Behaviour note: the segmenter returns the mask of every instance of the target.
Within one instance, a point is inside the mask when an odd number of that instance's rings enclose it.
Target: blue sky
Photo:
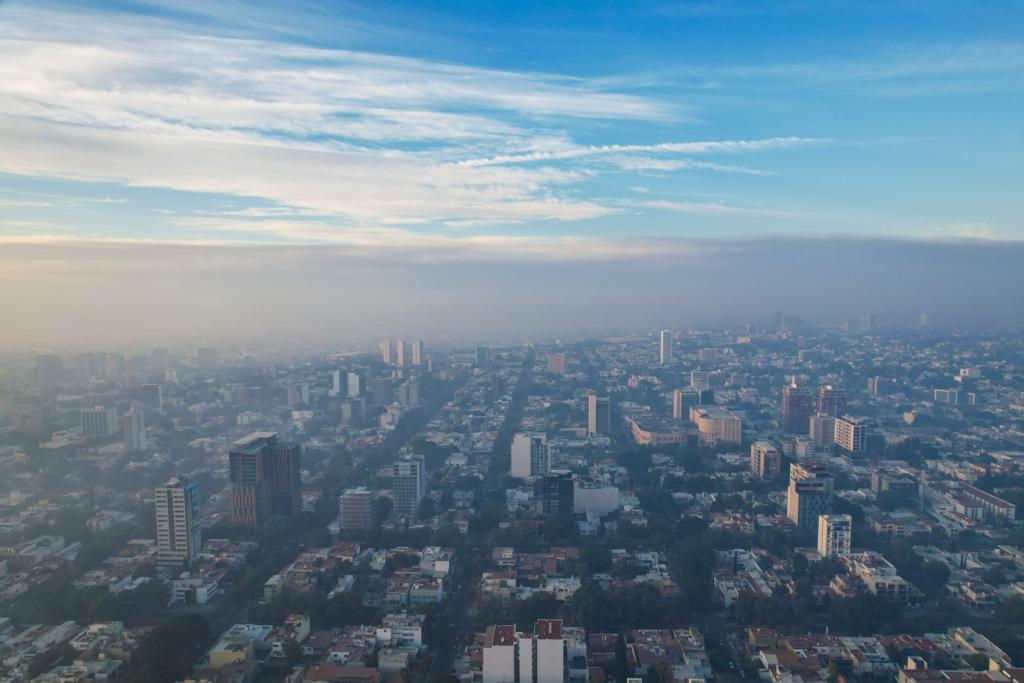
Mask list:
[[[371,252],[559,260],[691,252],[694,242],[792,237],[881,237],[920,240],[1019,240],[1024,238],[1024,2],[672,2],[640,3],[460,2],[318,3],[178,2],[49,3],[0,2],[0,242],[143,241],[196,244],[324,244]]]

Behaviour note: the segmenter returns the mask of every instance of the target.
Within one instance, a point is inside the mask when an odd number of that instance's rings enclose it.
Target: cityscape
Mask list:
[[[0,683],[1024,683],[1024,449],[1024,0],[561,0],[0,0]]]

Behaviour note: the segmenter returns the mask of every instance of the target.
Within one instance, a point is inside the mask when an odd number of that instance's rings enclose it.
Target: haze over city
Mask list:
[[[1024,2],[663,0],[632,2],[268,0],[0,0],[0,683],[1024,683],[1024,394]]]

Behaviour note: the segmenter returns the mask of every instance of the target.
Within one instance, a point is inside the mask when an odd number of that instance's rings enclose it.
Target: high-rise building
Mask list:
[[[574,504],[574,484],[572,474],[566,470],[545,474],[540,480],[543,515],[550,517],[571,518],[573,514]]]
[[[567,373],[567,354],[562,352],[557,353],[550,353],[548,356],[547,372],[561,375]]]
[[[781,469],[781,456],[779,452],[771,443],[764,441],[758,441],[751,444],[750,459],[750,468],[753,475],[763,480],[773,479],[779,476]]]
[[[511,446],[511,463],[510,472],[511,476],[523,479],[545,475],[550,471],[550,455],[546,435],[542,433],[522,433],[514,435]]]
[[[610,404],[610,399],[607,397],[599,397],[593,392],[588,392],[588,435],[609,435],[611,431]]]
[[[389,378],[378,377],[373,380],[372,387],[372,403],[376,405],[383,406],[391,404],[393,400],[393,381]]]
[[[392,487],[395,515],[400,518],[408,518],[415,517],[419,510],[421,501],[426,494],[426,469],[424,456],[416,454],[403,456],[393,464],[392,477]]]
[[[83,352],[76,355],[76,375],[81,382],[88,382],[92,379],[101,379],[105,377],[106,373],[105,357],[103,353]]]
[[[133,453],[145,451],[147,444],[145,434],[145,423],[143,410],[137,406],[133,406],[130,410],[121,416],[120,422],[124,448],[127,453]]]
[[[802,531],[815,531],[819,516],[831,513],[834,486],[833,478],[824,465],[813,463],[793,463],[790,467],[789,485],[787,491],[787,517]]]
[[[373,492],[365,487],[345,489],[340,499],[340,528],[344,530],[365,530],[372,529],[376,523],[376,513]]]
[[[690,408],[701,405],[701,393],[696,389],[692,387],[687,388],[674,390],[673,395],[673,419],[680,421],[688,421],[690,418]]]
[[[331,381],[331,387],[328,392],[330,397],[337,397],[342,395],[342,372],[339,368],[331,371],[330,375]]]
[[[201,547],[201,528],[199,522],[200,509],[198,484],[186,478],[171,478],[164,486],[156,488],[155,495],[157,538],[157,563],[171,565],[190,564],[194,561]]]
[[[162,391],[162,385],[155,383],[142,384],[141,391],[141,400],[144,405],[157,411],[162,411],[162,404],[163,400]]]
[[[44,389],[59,384],[61,380],[63,372],[63,362],[61,357],[56,354],[49,353],[47,354],[38,354],[35,358],[35,363],[34,372],[36,385],[40,388]]]
[[[379,344],[379,349],[382,360],[385,364],[391,364],[393,360],[392,343],[390,339],[383,339]]]
[[[929,314],[926,312],[920,312],[918,318],[918,326],[921,328],[927,328],[929,325]]]
[[[476,366],[481,368],[489,366],[490,350],[488,346],[482,345],[476,345]]]
[[[517,633],[515,625],[493,625],[487,627],[484,639],[482,670],[482,683],[564,683],[567,679],[567,650],[561,620],[537,620],[533,633]]]
[[[809,419],[813,412],[813,400],[811,392],[807,388],[799,387],[795,384],[787,384],[783,389],[782,415],[783,431],[790,434],[807,434],[809,430]]]
[[[88,437],[104,437],[116,434],[118,430],[117,412],[115,407],[96,406],[92,408],[80,410],[80,423],[83,434]]]
[[[212,370],[216,368],[218,361],[218,352],[217,348],[205,346],[207,347],[199,347],[197,353],[198,367],[203,370]]]
[[[354,398],[359,396],[361,392],[361,385],[360,376],[357,372],[348,371],[346,378],[347,396],[350,398]]]
[[[875,396],[885,395],[888,391],[889,387],[889,383],[888,379],[880,376],[876,376],[868,378],[868,394]]]
[[[422,340],[416,340],[412,342],[412,350],[411,363],[415,366],[421,366],[424,362],[424,349]]]
[[[161,374],[166,371],[169,367],[170,354],[168,349],[163,347],[157,347],[152,349],[149,355],[149,366],[152,371]]]
[[[817,409],[817,413],[837,417],[846,413],[847,405],[847,397],[844,389],[831,385],[824,385],[819,388],[818,394]]]
[[[410,380],[400,385],[398,394],[400,404],[410,407],[416,407],[418,404],[418,382]]]
[[[848,415],[836,418],[834,443],[848,452],[863,452],[866,448],[866,441],[867,423],[865,419]]]
[[[696,424],[700,441],[703,445],[712,446],[725,443],[740,443],[742,439],[742,420],[738,416],[722,406],[712,405],[691,408],[690,419]]]
[[[395,364],[399,367],[403,367],[409,363],[411,354],[411,350],[407,341],[403,339],[396,340],[395,351]]]
[[[674,345],[673,332],[670,330],[661,330],[660,334],[659,357],[661,365],[668,365],[674,362]]]
[[[861,314],[859,326],[861,331],[869,332],[875,330],[877,327],[877,318],[875,314]]]
[[[809,436],[815,447],[830,449],[835,442],[835,430],[836,418],[831,415],[820,414],[812,415],[809,421]]]
[[[852,536],[852,517],[848,514],[824,514],[819,516],[818,523],[817,548],[819,553],[824,557],[839,557],[851,554]]]
[[[245,527],[258,527],[270,515],[291,516],[301,511],[301,452],[298,445],[282,443],[275,432],[256,432],[234,443],[229,454],[229,476],[232,486],[232,515],[233,525]]]

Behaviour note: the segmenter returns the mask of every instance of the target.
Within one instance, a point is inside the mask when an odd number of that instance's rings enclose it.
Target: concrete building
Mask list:
[[[818,552],[824,557],[836,557],[848,555],[851,551],[852,535],[852,517],[847,514],[827,514],[819,516],[817,543]]]
[[[83,435],[87,437],[107,437],[117,433],[118,427],[117,411],[115,407],[95,406],[96,407],[80,410],[80,422]]]
[[[522,479],[546,475],[550,470],[550,455],[546,435],[542,433],[524,433],[514,435],[511,447],[511,465],[510,472],[511,476]]]
[[[831,385],[824,385],[819,387],[817,405],[817,413],[837,417],[845,414],[847,406],[847,397],[844,389]]]
[[[674,360],[674,345],[673,332],[670,330],[661,330],[660,334],[659,353],[660,365],[666,365],[671,364]]]
[[[833,416],[819,413],[811,417],[809,421],[809,437],[815,446],[821,448],[831,448],[835,442],[835,430],[836,418]]]
[[[572,473],[564,471],[547,473],[540,480],[540,484],[543,514],[550,517],[570,518],[574,513],[574,486]]]
[[[562,631],[562,620],[542,620],[536,622],[533,633],[517,633],[514,625],[489,626],[485,632],[483,652],[482,683],[564,683],[567,679],[567,666],[566,643]]]
[[[837,446],[849,452],[863,452],[866,448],[866,438],[867,424],[865,419],[848,415],[845,415],[836,419],[835,424],[835,434],[834,441]]]
[[[701,401],[701,396],[699,391],[693,387],[673,390],[673,419],[683,421],[689,420],[690,408],[700,405]]]
[[[792,384],[787,384],[783,389],[782,414],[782,430],[786,433],[800,435],[807,434],[809,430],[809,421],[813,411],[813,398],[809,389]]]
[[[561,375],[567,372],[567,353],[549,353],[548,357],[547,372]]]
[[[386,364],[391,364],[393,360],[392,343],[390,339],[385,339],[379,342],[378,346],[382,361]]]
[[[341,529],[346,530],[365,530],[372,529],[376,523],[376,513],[373,492],[364,486],[345,490],[341,496],[339,522]]]
[[[417,515],[422,499],[426,494],[426,469],[424,456],[416,454],[403,456],[393,464],[392,473],[392,488],[395,514],[399,518],[411,518]]]
[[[739,444],[742,440],[742,422],[739,417],[727,409],[720,406],[711,405],[691,408],[690,419],[696,424],[700,441],[703,445],[714,446],[724,443],[732,443]]]
[[[760,479],[766,480],[778,477],[781,472],[781,455],[774,445],[765,441],[758,441],[751,444],[750,457],[750,468],[753,475]]]
[[[588,392],[588,435],[609,435],[611,431],[610,400],[608,397],[599,397],[593,392]]]
[[[790,477],[787,492],[787,516],[801,531],[814,531],[817,527],[819,516],[830,514],[833,500],[834,481],[832,476],[824,465],[813,463],[795,463],[790,466]]]
[[[201,547],[201,530],[199,524],[199,492],[197,483],[183,478],[174,478],[155,490],[157,537],[157,561],[162,564],[191,564],[195,559]]]
[[[135,453],[145,451],[147,444],[145,434],[145,422],[143,410],[137,406],[133,406],[128,412],[121,416],[120,421],[123,442],[124,448],[127,453]]]

